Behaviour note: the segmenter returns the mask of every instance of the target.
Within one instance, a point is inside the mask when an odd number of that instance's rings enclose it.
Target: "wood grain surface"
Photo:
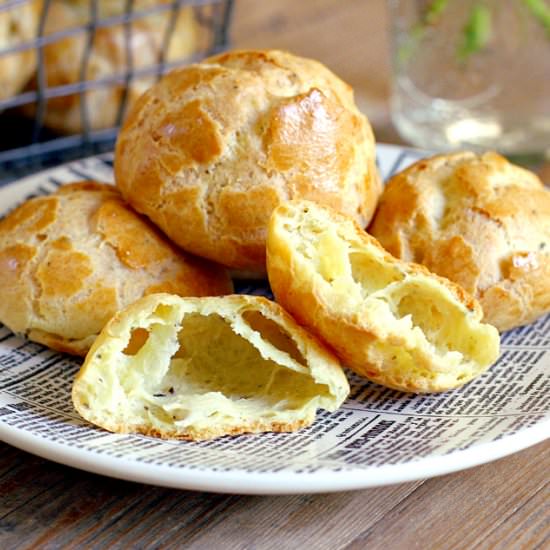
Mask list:
[[[0,444],[0,549],[114,548],[269,549],[341,550],[346,549],[541,549],[550,548],[550,441],[491,463],[443,477],[373,489],[329,494],[267,497],[212,494],[168,489],[117,480],[83,472],[30,455],[5,444]],[[234,47],[278,47],[321,60],[354,86],[359,105],[371,118],[379,141],[394,142],[398,140],[388,120],[388,66],[385,0],[286,0],[280,1],[236,0],[232,38]]]
[[[313,549],[317,550],[443,548],[506,548],[545,549],[550,543],[550,488],[548,482],[550,467],[550,443],[546,442],[501,460],[465,471],[428,480],[365,490],[314,495],[282,496],[238,496],[174,490],[111,479],[55,464],[0,443],[0,547],[4,549],[119,548],[266,549]]]

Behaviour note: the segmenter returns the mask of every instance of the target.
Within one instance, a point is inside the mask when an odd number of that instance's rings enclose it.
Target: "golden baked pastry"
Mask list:
[[[0,12],[0,52],[13,47],[32,42],[36,39],[37,33],[39,16],[42,6],[42,0],[31,0],[18,4],[11,8]],[[0,55],[0,100],[5,100],[17,94],[29,80],[36,68],[37,58],[37,46],[14,53]]]
[[[439,392],[460,386],[481,373],[497,359],[499,354],[499,334],[493,326],[481,323],[482,312],[478,303],[456,284],[435,275],[422,266],[395,259],[351,219],[326,208],[307,201],[294,201],[277,207],[270,221],[267,243],[267,264],[270,283],[277,301],[303,325],[331,346],[341,361],[362,376],[386,386],[400,390],[416,392]]]
[[[143,219],[124,203],[115,187],[94,182],[83,182],[63,186],[55,194],[28,200],[0,221],[0,321],[15,332],[60,351],[84,355],[103,326],[116,311],[145,294],[165,291],[188,296],[226,294],[232,291],[231,283],[224,269],[187,255],[170,244],[147,220]]]
[[[340,406],[349,392],[348,382],[336,358],[302,329],[277,304],[262,297],[240,295],[212,298],[183,298],[166,294],[157,294],[140,299],[115,316],[105,327],[93,345],[74,383],[72,395],[75,408],[86,420],[113,432],[131,432],[167,438],[200,440],[230,434],[293,431],[312,423],[318,407],[332,411]]]
[[[279,51],[235,51],[210,58],[202,63],[171,72],[142,96],[128,116],[117,141],[115,164],[116,184],[132,206],[152,219],[171,239],[185,249],[236,269],[265,274],[265,239],[269,215],[278,204],[290,198],[305,198],[329,205],[353,217],[363,226],[371,219],[381,188],[375,162],[375,146],[370,124],[355,106],[351,88],[318,62]]]
[[[383,193],[377,213],[369,230],[391,254],[406,260],[421,263],[433,271],[456,282],[480,301],[486,320],[502,331],[531,322],[550,310],[550,193],[533,173],[514,165],[495,153],[478,154],[461,152],[423,159],[392,178]]]
[[[166,34],[170,31],[171,9],[142,17],[136,15],[161,3],[168,4],[173,0],[135,0],[133,6],[136,17],[129,26],[118,24],[98,27],[95,31],[89,57],[84,59],[90,36],[84,29],[71,36],[58,39],[46,45],[43,50],[45,78],[48,87],[52,87],[78,83],[82,81],[96,81],[85,94],[87,111],[90,129],[103,129],[115,126],[121,102],[125,99],[128,107],[149,87],[156,81],[157,73],[134,77],[127,89],[126,96],[124,76],[130,65],[134,71],[156,67],[160,61]],[[64,133],[79,133],[83,131],[81,93],[75,93],[48,99],[43,122],[48,127]],[[182,7],[179,11],[165,51],[165,62],[186,61],[197,47],[197,27],[191,7]],[[91,20],[91,5],[89,0],[53,0],[49,6],[45,29],[47,35],[84,25]],[[127,1],[97,1],[98,20],[125,14]],[[103,84],[99,81],[120,75],[120,82]],[[131,50],[131,60],[127,54],[127,44]],[[86,62],[86,71],[82,72],[83,62]]]

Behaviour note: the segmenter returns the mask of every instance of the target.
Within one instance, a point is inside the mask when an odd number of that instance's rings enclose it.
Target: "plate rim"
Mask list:
[[[495,441],[479,443],[468,448],[441,455],[432,455],[407,462],[360,468],[354,467],[340,471],[321,469],[311,472],[257,472],[234,469],[222,472],[207,467],[201,468],[179,467],[157,464],[148,464],[125,458],[109,456],[85,449],[76,448],[66,443],[49,440],[45,437],[4,423],[0,419],[0,439],[16,448],[55,462],[91,473],[139,483],[176,489],[222,493],[257,495],[277,495],[310,494],[364,489],[422,480],[462,471],[506,457],[549,439],[550,427],[550,417],[541,422]],[[110,434],[116,437],[126,437],[133,434]]]

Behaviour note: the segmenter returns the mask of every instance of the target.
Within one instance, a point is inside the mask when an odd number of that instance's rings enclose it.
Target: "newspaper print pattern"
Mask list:
[[[450,471],[502,456],[548,437],[550,433],[550,315],[535,323],[503,335],[501,358],[489,371],[463,388],[444,394],[418,396],[391,390],[368,382],[349,372],[351,393],[343,407],[334,413],[320,411],[314,424],[298,433],[248,435],[221,438],[205,442],[163,441],[143,436],[110,434],[85,422],[73,409],[70,396],[71,385],[81,361],[17,337],[0,324],[0,439],[55,460],[111,475],[177,487],[241,491],[247,474],[254,476],[257,489],[245,488],[245,492],[290,492],[338,489],[369,486]],[[111,154],[78,161],[40,174],[0,189],[0,216],[31,196],[50,193],[62,184],[79,179],[95,179],[112,182],[112,158]],[[386,178],[422,156],[418,151],[380,145],[378,162],[382,175]],[[236,281],[238,292],[272,296],[266,284]],[[283,483],[278,491],[272,484],[292,473],[294,485],[290,489]],[[138,466],[156,474],[150,476],[137,474]],[[385,467],[390,473],[389,477],[376,477]]]

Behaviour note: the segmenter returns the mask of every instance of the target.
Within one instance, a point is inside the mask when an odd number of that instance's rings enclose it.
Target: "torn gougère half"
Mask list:
[[[133,432],[165,438],[201,440],[229,434],[295,430],[313,423],[317,407],[332,411],[341,405],[349,392],[348,382],[337,359],[294,321],[279,305],[262,297],[238,295],[210,298],[183,298],[168,294],[153,294],[139,300],[117,314],[105,327],[93,345],[74,383],[72,395],[75,408],[86,420],[113,432]]]
[[[277,301],[301,324],[330,345],[342,362],[360,375],[386,386],[400,390],[416,392],[438,392],[461,386],[487,369],[499,356],[499,333],[493,326],[481,323],[482,311],[478,303],[459,286],[430,272],[424,267],[396,259],[384,250],[376,240],[365,232],[352,220],[327,208],[305,201],[291,201],[278,207],[271,216],[267,241],[267,264],[269,280]]]

